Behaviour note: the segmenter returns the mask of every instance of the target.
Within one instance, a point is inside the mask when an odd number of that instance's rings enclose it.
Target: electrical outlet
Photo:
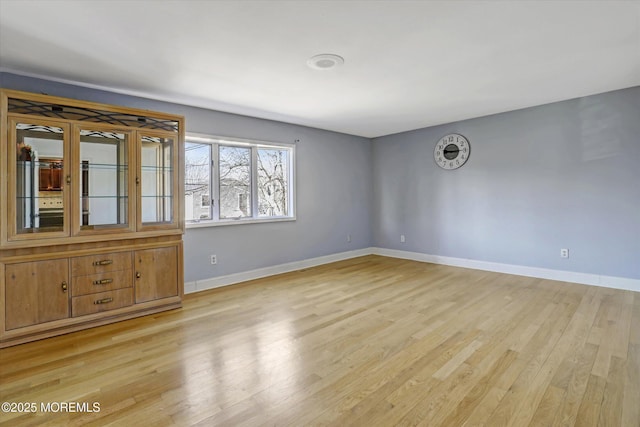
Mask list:
[[[560,249],[560,257],[563,258],[569,258],[569,249],[563,248],[564,249]]]
[[[405,235],[403,234],[401,235],[400,236],[400,241],[401,243],[405,243]]]
[[[210,264],[213,265],[217,264],[217,256],[215,255],[210,255]]]
[[[346,239],[348,243],[350,243],[352,239],[351,238],[351,234],[348,234]]]

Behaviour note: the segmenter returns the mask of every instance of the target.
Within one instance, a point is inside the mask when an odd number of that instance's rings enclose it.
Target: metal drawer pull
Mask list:
[[[113,263],[113,260],[109,259],[105,259],[107,260],[94,261],[93,264],[95,266],[100,266],[109,265]]]
[[[61,284],[62,293],[63,292],[67,292],[68,286],[66,282],[67,281],[63,281]]]
[[[110,298],[106,298],[94,301],[94,304],[98,305],[99,304],[104,304],[109,303],[113,301],[113,298],[109,297]]]
[[[103,279],[99,280],[94,280],[93,283],[95,285],[104,285],[109,284],[113,282],[113,279]]]

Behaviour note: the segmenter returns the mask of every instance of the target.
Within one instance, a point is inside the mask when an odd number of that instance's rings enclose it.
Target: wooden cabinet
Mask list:
[[[133,265],[130,252],[114,252],[112,253],[101,253],[73,258],[72,263],[72,276],[77,277],[96,275],[103,276],[110,276],[113,272],[117,272],[123,270],[131,269]]]
[[[177,256],[177,248],[173,247],[141,250],[135,252],[135,268],[136,272],[135,291],[135,299],[136,303],[140,303],[178,295],[179,291],[176,285],[176,277],[178,273]]]
[[[4,247],[26,247],[46,238],[50,244],[65,243],[70,240],[108,240],[119,235],[135,233],[140,236],[183,234],[183,173],[184,119],[178,116],[5,90],[0,92],[7,135],[3,133],[5,162],[3,168],[9,178],[4,191],[7,200],[11,201],[3,215],[3,227],[0,231],[0,245]],[[53,209],[40,202],[54,197],[61,202]],[[40,221],[53,212],[59,215],[59,222]]]
[[[0,174],[3,178],[0,187],[0,273],[0,347],[36,339],[180,306],[183,290],[182,235],[184,231],[183,208],[183,175],[184,119],[175,115],[0,89],[0,111],[2,115]]]
[[[73,297],[76,297],[95,293],[130,287],[133,287],[133,274],[131,268],[116,271],[79,276],[73,276],[72,281]]]
[[[40,191],[57,191],[62,190],[62,163],[57,161],[49,162],[44,159],[40,159],[39,164],[39,181],[38,186]]]
[[[100,292],[88,295],[73,297],[72,302],[72,312],[74,317],[83,316],[89,314],[103,312],[133,305],[133,288],[123,288],[104,292]]]
[[[133,285],[132,252],[126,252],[99,254],[73,258],[71,262],[72,276],[72,316],[76,317],[115,309],[133,305]],[[177,286],[177,277],[174,277],[174,281]]]
[[[5,329],[10,330],[53,321],[69,317],[69,299],[68,259],[53,259],[48,261],[25,262],[8,265],[5,272],[5,314],[6,318]]]

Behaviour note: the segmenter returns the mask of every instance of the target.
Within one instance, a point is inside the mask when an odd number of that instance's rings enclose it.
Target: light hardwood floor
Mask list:
[[[137,426],[188,425],[217,426],[316,426],[477,425],[508,426],[600,425],[634,427],[640,426],[640,293],[602,288],[372,256],[368,256],[187,296],[181,309],[0,350],[0,401],[38,404],[38,414],[0,413],[2,425],[110,425]],[[44,413],[39,405],[53,402],[100,403],[100,413]]]

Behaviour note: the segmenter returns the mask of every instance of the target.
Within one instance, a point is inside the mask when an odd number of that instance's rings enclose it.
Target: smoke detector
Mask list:
[[[320,54],[314,56],[307,60],[307,65],[311,68],[318,70],[329,70],[344,64],[344,60],[341,56],[333,54]]]

